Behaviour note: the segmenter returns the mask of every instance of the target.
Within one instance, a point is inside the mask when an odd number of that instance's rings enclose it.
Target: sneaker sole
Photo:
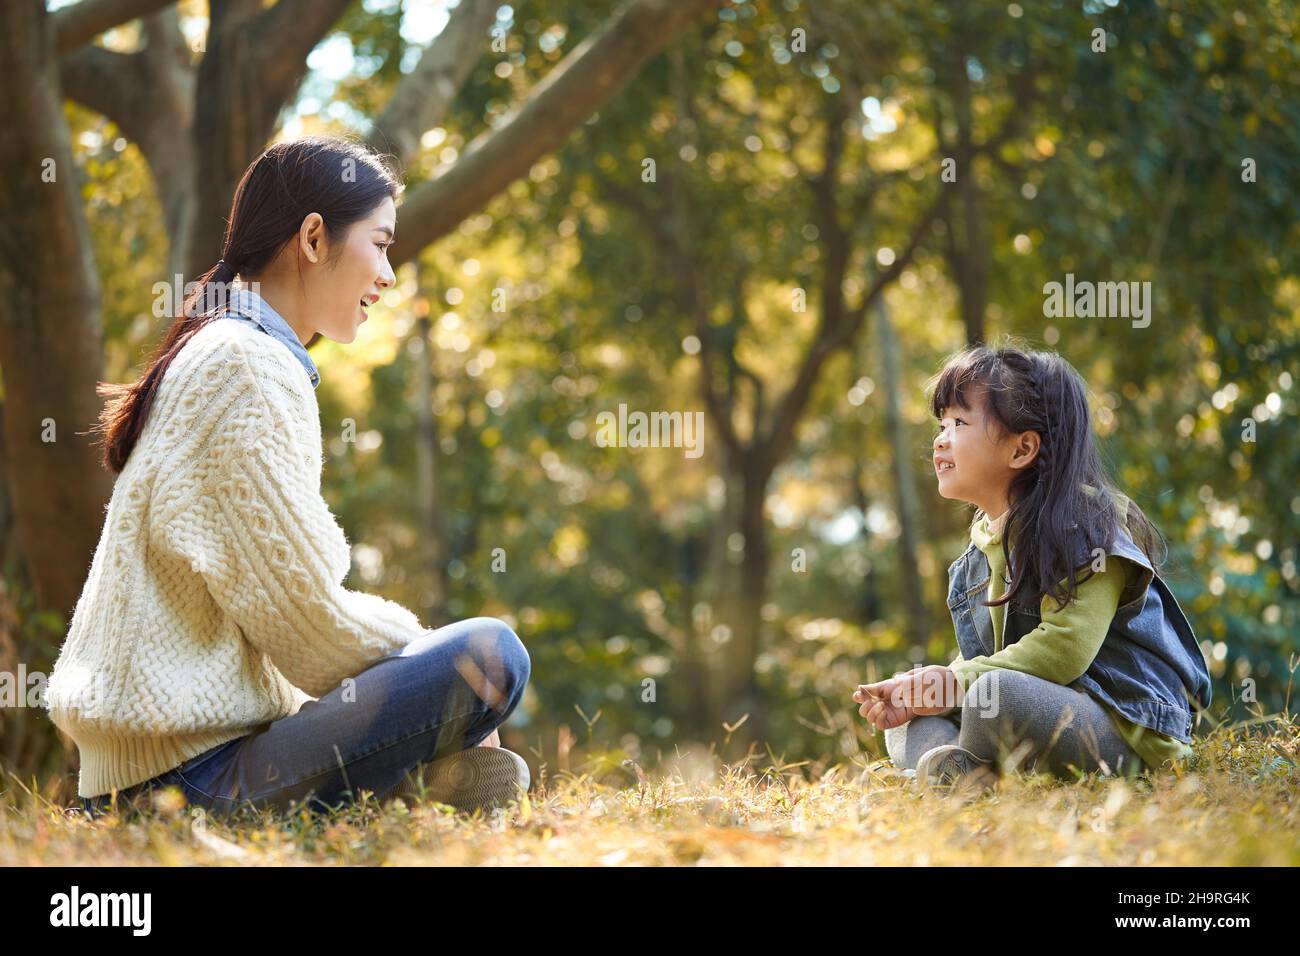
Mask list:
[[[394,796],[435,801],[465,811],[502,807],[519,798],[529,788],[530,776],[526,762],[512,751],[494,747],[471,747],[466,750],[415,768],[394,792]]]

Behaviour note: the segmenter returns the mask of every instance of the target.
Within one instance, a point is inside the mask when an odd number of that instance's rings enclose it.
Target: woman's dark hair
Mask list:
[[[996,348],[976,344],[950,358],[934,381],[931,408],[936,419],[941,419],[945,407],[969,408],[982,399],[986,415],[1006,434],[1037,431],[1041,442],[1034,462],[1014,477],[1009,492],[1010,505],[1003,531],[1002,552],[1013,577],[1002,597],[983,603],[993,607],[1011,602],[1020,607],[1035,607],[1045,594],[1054,597],[1062,608],[1077,595],[1077,586],[1092,575],[1079,576],[1078,555],[1111,547],[1119,531],[1119,517],[1113,495],[1117,490],[1104,469],[1093,434],[1085,384],[1078,372],[1055,352],[1026,351],[1007,344]],[[1125,519],[1130,535],[1157,568],[1156,546],[1164,540],[1136,503],[1129,501]]]
[[[404,189],[390,159],[354,141],[333,137],[309,137],[271,145],[248,167],[236,188],[220,258],[221,262],[204,274],[185,297],[181,313],[173,319],[140,379],[129,385],[100,382],[96,391],[108,400],[93,431],[104,435],[102,463],[114,473],[120,473],[137,442],[168,366],[190,338],[219,314],[227,301],[228,285],[237,275],[254,276],[269,265],[286,242],[295,237],[308,214],[320,213],[333,249],[327,262],[341,253],[341,238],[349,226],[370,214],[387,196],[396,200]]]

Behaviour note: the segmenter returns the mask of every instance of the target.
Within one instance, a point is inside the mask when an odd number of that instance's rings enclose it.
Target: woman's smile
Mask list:
[[[359,308],[361,316],[361,321],[365,321],[368,316],[368,310],[373,304],[379,300],[380,296],[373,294],[368,294],[359,299]]]

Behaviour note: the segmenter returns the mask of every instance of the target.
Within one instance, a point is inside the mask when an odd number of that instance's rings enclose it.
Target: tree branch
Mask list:
[[[1030,109],[1039,98],[1035,83],[1037,75],[1036,69],[1027,66],[1012,78],[1010,85],[1012,96],[1012,104],[998,131],[988,138],[975,146],[975,152],[992,154],[1002,145],[1019,134],[1023,125],[1030,116]]]
[[[57,59],[63,95],[105,116],[119,127],[123,135],[138,146],[152,169],[171,244],[168,275],[177,270],[187,212],[191,204],[190,177],[192,173],[190,131],[192,121],[194,76],[188,47],[179,28],[179,14],[173,6],[143,18],[146,47],[125,55],[90,44]]]
[[[338,20],[352,0],[280,0],[274,6],[239,24],[237,30],[252,49],[259,87],[263,90],[264,101],[277,109],[288,100],[307,70],[306,58]]]
[[[678,227],[678,219],[671,211],[654,209],[631,189],[610,179],[593,167],[591,173],[604,195],[633,213],[656,239],[658,247],[666,252],[667,266],[678,279],[672,284],[678,307],[691,321],[693,330],[700,343],[701,390],[709,414],[728,448],[737,456],[744,456],[748,450],[739,439],[732,421],[730,408],[718,391],[714,368],[715,351],[712,331],[691,252],[685,244],[688,240],[687,230]]]
[[[462,0],[453,11],[446,26],[422,55],[414,70],[400,81],[395,92],[374,124],[368,138],[372,146],[382,152],[392,152],[404,166],[418,153],[421,134],[439,124],[485,48],[484,40],[489,26],[494,22],[498,0]]]
[[[523,105],[494,128],[474,139],[447,173],[407,191],[399,231],[389,258],[395,266],[414,257],[421,249],[452,231],[459,223],[524,174],[541,157],[558,148],[572,132],[606,102],[653,57],[705,12],[721,5],[721,0],[631,0],[603,27],[584,40],[533,89]]]
[[[838,177],[846,141],[844,125],[849,112],[844,97],[837,97],[828,102],[826,114],[826,133],[823,149],[822,170],[807,181],[813,196],[819,231],[826,253],[822,270],[822,324],[836,326],[841,320],[844,305],[842,283],[851,250],[851,242],[847,231],[841,222],[839,210]]]
[[[56,54],[63,54],[73,51],[93,40],[96,36],[139,17],[146,16],[174,3],[176,0],[82,0],[78,3],[59,9],[51,14],[55,32]]]
[[[749,381],[753,389],[753,421],[752,435],[756,438],[762,433],[767,417],[765,384],[760,376],[742,362],[736,352],[740,330],[750,325],[745,294],[746,273],[741,270],[732,285],[730,326],[731,332],[728,338],[728,360],[733,380],[729,385],[729,393],[734,406],[735,380],[741,379]]]
[[[670,269],[677,278],[673,285],[679,307],[691,321],[693,330],[700,344],[699,358],[701,391],[708,413],[728,449],[739,458],[743,458],[749,451],[736,432],[732,416],[733,406],[730,400],[725,401],[717,383],[715,330],[709,320],[710,311],[697,269],[697,261],[690,247],[690,232],[678,203],[672,203],[672,207],[657,226],[650,227],[665,241],[664,247],[668,252]]]
[[[129,139],[138,143],[145,137],[148,112],[140,108],[139,96],[147,89],[143,52],[124,54],[89,44],[59,58],[58,64],[63,95],[103,115],[117,125]]]
[[[934,222],[944,212],[951,192],[944,189],[921,216],[911,234],[908,244],[891,265],[879,274],[858,305],[844,313],[842,320],[837,323],[828,322],[825,313],[793,385],[777,404],[774,425],[762,451],[768,467],[784,458],[792,441],[795,428],[811,396],[812,390],[825,363],[833,353],[851,341],[860,329],[867,309],[912,261]]]

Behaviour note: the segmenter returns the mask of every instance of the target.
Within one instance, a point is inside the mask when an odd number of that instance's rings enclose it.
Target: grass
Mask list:
[[[684,754],[651,775],[632,763],[598,775],[599,754],[583,770],[550,776],[544,766],[525,800],[493,815],[457,815],[443,805],[380,801],[371,796],[333,813],[250,811],[222,821],[189,807],[176,789],[155,794],[150,808],[90,820],[0,773],[0,866],[263,865],[1030,865],[1300,866],[1300,805],[1300,726],[1286,713],[1218,729],[1195,741],[1193,756],[1173,769],[1128,780],[1094,773],[1073,781],[1020,773],[1004,776],[996,790],[976,797],[916,792],[888,760],[788,765],[772,755],[723,766],[706,753]]]

